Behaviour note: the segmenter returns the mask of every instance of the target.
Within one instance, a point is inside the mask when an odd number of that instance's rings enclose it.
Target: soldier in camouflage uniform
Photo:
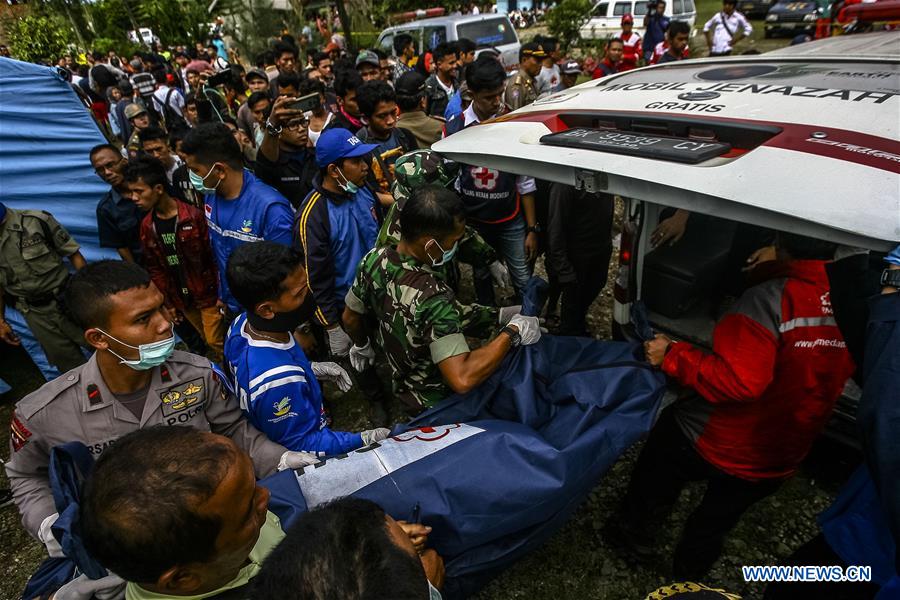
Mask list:
[[[520,71],[508,79],[504,97],[504,101],[511,112],[536,101],[538,94],[538,86],[534,78],[540,74],[542,67],[542,62],[546,55],[539,43],[531,42],[521,46],[519,57]]]
[[[387,245],[396,246],[400,240],[400,212],[413,189],[430,184],[439,185],[446,188],[455,181],[460,167],[456,162],[444,160],[438,153],[425,149],[409,152],[396,160],[395,167],[395,181],[391,189],[395,202],[391,206],[380,229],[376,244],[379,247]],[[489,269],[497,286],[511,288],[511,280],[506,266],[500,261],[496,251],[473,228],[466,226],[465,232],[459,244],[459,248],[455,258],[459,261],[475,267],[483,266]],[[458,270],[455,263],[440,267],[447,281],[454,290],[458,288]]]
[[[394,391],[410,412],[414,414],[453,394],[467,392],[481,383],[495,371],[511,347],[535,342],[541,337],[537,318],[519,315],[519,307],[496,308],[461,304],[447,281],[445,265],[451,260],[465,232],[464,207],[456,193],[438,185],[416,188],[404,202],[402,236],[397,246],[376,247],[363,258],[352,286],[346,297],[343,324],[355,344],[350,353],[351,363],[374,363],[374,355],[364,323],[367,316],[377,321],[376,341],[386,354],[391,367]],[[503,332],[477,350],[470,351],[466,336],[486,339],[501,327]]]

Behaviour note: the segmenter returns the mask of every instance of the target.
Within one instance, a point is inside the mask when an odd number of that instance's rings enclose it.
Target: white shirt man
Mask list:
[[[185,103],[184,97],[180,90],[176,88],[171,88],[165,84],[160,84],[153,94],[153,105],[158,114],[162,115],[165,114],[163,107],[168,103],[169,106],[174,112],[183,117],[183,111]]]
[[[710,50],[710,56],[730,54],[734,45],[741,39],[749,36],[752,32],[752,26],[742,13],[735,11],[734,0],[724,0],[723,5],[723,10],[713,16],[704,26],[704,31]]]

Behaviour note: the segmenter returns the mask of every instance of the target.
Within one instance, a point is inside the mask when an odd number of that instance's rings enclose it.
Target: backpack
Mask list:
[[[170,102],[172,94],[176,92],[176,88],[170,88],[167,94],[164,102],[162,108],[165,125],[169,132],[179,128],[187,128],[187,123],[181,114],[180,114],[171,106]]]

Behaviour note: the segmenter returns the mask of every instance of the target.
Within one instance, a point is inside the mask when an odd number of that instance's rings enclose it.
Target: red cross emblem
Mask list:
[[[496,187],[499,174],[498,171],[483,167],[471,167],[471,174],[476,188],[486,190],[492,190]]]

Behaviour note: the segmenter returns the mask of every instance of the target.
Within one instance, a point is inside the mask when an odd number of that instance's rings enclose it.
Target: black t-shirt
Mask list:
[[[279,151],[279,159],[277,163],[270,162],[262,152],[258,152],[256,162],[255,173],[260,180],[276,189],[297,209],[308,194],[312,189],[312,183],[317,173],[317,168],[314,155],[311,149],[305,147],[301,152],[289,153],[283,150]]]
[[[177,221],[177,215],[167,219],[162,219],[154,212],[153,218],[156,231],[161,241],[161,244],[168,268],[172,271],[180,287],[180,292],[183,298],[187,299],[189,292],[186,282],[186,278],[177,251],[176,233]]]

